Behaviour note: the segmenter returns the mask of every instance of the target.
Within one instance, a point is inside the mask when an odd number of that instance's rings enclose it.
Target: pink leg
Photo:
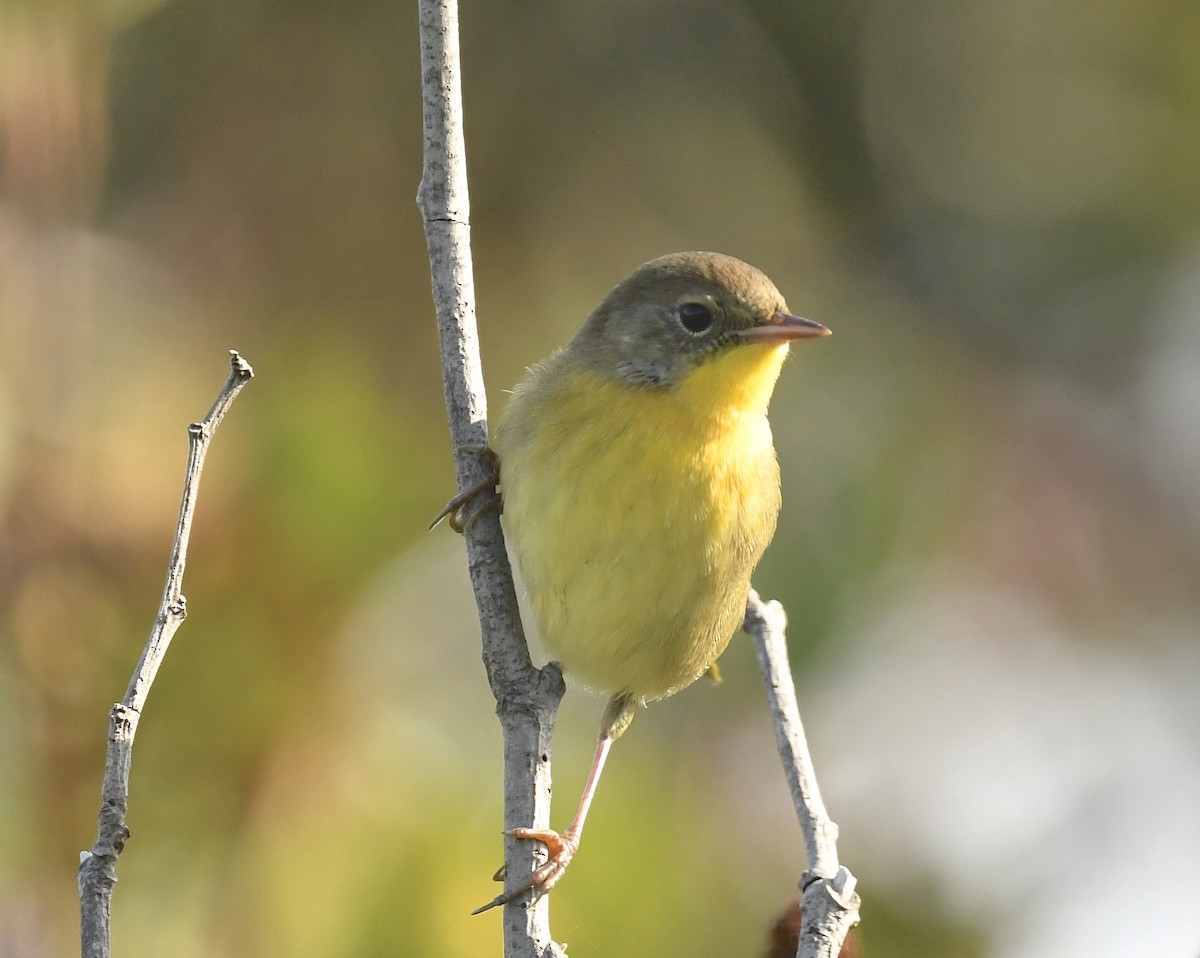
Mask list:
[[[562,834],[552,830],[542,830],[519,827],[506,832],[510,837],[540,841],[546,845],[549,855],[547,862],[534,871],[528,880],[516,888],[506,891],[471,914],[477,914],[514,900],[526,891],[533,891],[536,898],[548,893],[562,876],[578,849],[583,827],[609,752],[615,736],[605,731],[599,739],[590,770],[574,819]]]

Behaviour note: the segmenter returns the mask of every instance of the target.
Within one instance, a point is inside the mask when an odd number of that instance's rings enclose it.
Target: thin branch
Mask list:
[[[238,394],[254,375],[251,366],[231,349],[231,373],[205,419],[188,425],[189,454],[179,519],[162,599],[150,637],[122,701],[111,709],[97,841],[90,852],[83,851],[77,877],[81,911],[81,953],[84,958],[108,958],[110,950],[110,906],[117,861],[130,834],[125,824],[133,744],[144,703],[174,634],[186,617],[186,600],[181,590],[191,526],[204,460],[213,434]]]
[[[837,958],[848,930],[858,922],[859,897],[855,892],[856,879],[847,868],[839,864],[836,845],[837,827],[824,808],[800,718],[786,645],[786,613],[778,601],[763,602],[753,589],[748,598],[744,629],[753,637],[776,731],[777,745],[805,841],[809,866],[799,882],[803,889],[802,922],[797,958]]]
[[[481,452],[487,445],[486,402],[479,355],[470,246],[470,215],[465,161],[457,7],[454,0],[419,0],[425,166],[417,198],[424,220],[439,333],[445,397],[459,489],[468,489],[486,482],[492,466]],[[556,710],[565,688],[558,667],[534,668],[529,655],[497,510],[482,511],[466,528],[468,566],[481,622],[483,659],[504,735],[504,816],[506,829],[522,826],[549,827],[551,741]],[[505,958],[541,958],[565,954],[551,939],[547,898],[532,904],[523,896],[503,908]],[[510,883],[519,884],[545,857],[538,843],[505,839],[505,872]]]

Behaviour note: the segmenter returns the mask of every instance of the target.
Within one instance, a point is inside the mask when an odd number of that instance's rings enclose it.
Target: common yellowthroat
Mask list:
[[[493,436],[507,538],[519,564],[543,641],[571,679],[609,695],[593,763],[574,819],[563,833],[517,827],[509,834],[546,843],[550,858],[523,884],[502,894],[479,911],[513,900],[524,891],[546,892],[557,882],[578,849],[584,822],[611,745],[629,726],[640,704],[674,694],[711,669],[743,620],[751,574],[774,534],[780,503],[780,476],[766,411],[790,341],[828,335],[826,326],[789,314],[782,296],[765,274],[736,258],[709,252],[684,252],[650,260],[617,285],[594,310],[567,346],[530,369],[509,400]]]

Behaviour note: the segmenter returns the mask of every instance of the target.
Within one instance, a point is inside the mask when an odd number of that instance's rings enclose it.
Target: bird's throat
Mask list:
[[[738,346],[700,365],[686,376],[675,392],[678,398],[698,415],[710,415],[718,419],[748,415],[762,415],[766,413],[775,385],[788,351],[787,343],[779,344],[755,344]]]

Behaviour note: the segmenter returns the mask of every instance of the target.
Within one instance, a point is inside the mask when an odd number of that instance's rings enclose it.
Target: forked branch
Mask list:
[[[839,864],[836,845],[837,827],[824,808],[799,713],[786,644],[786,613],[778,601],[763,602],[754,590],[750,590],[744,628],[753,638],[769,701],[779,751],[807,848],[808,868],[799,881],[803,891],[801,907],[802,921],[797,958],[837,958],[848,931],[858,922],[859,897],[855,892],[856,879],[847,868]]]

